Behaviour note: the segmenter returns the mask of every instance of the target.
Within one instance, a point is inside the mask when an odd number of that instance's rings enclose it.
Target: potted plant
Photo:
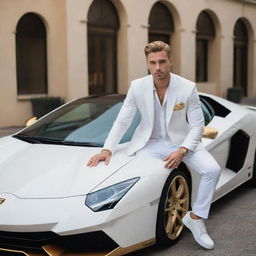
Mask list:
[[[243,92],[243,88],[241,87],[231,87],[233,88],[228,88],[227,95],[227,99],[233,102],[238,103],[240,102],[242,98],[244,93]]]
[[[39,118],[48,113],[56,108],[60,106],[64,103],[64,100],[62,98],[58,97],[42,97],[38,98],[32,98],[31,101],[32,105],[32,109],[33,115]]]

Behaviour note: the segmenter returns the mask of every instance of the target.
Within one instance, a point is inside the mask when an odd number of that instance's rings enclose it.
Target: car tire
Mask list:
[[[156,244],[160,246],[168,246],[172,245],[177,242],[181,234],[184,227],[182,220],[183,217],[189,209],[190,205],[190,195],[191,187],[190,180],[184,171],[178,169],[174,169],[168,177],[162,191],[158,209],[156,228]]]

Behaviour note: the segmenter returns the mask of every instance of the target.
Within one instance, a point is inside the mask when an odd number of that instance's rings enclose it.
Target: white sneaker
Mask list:
[[[182,220],[184,225],[192,232],[194,238],[198,244],[206,249],[213,249],[214,247],[214,243],[207,233],[204,223],[205,222],[201,219],[199,220],[195,220],[190,217],[190,211],[186,213]]]

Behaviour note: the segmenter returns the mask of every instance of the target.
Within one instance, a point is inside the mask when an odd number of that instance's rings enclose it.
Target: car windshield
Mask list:
[[[89,146],[102,147],[113,124],[123,104],[124,96],[122,95],[111,95],[107,96],[103,96],[84,98],[69,103],[47,115],[32,125],[14,136],[15,137],[28,142],[33,143],[59,144],[66,145]],[[130,141],[133,134],[140,120],[140,114],[137,112],[129,128],[119,143],[124,143]],[[201,98],[201,105],[204,115],[206,125],[210,122],[214,115],[214,112],[208,103]]]
[[[67,104],[55,111],[44,117],[33,125],[25,129],[13,137],[15,137],[33,143],[62,144],[73,145],[97,146],[102,147],[107,136],[123,104],[124,95],[110,95],[109,96],[93,97],[80,99]],[[140,120],[139,112],[137,112],[128,130],[124,135],[121,141],[121,143],[129,142]]]

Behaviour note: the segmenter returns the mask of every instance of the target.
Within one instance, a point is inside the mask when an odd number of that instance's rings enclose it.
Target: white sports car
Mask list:
[[[196,188],[200,177],[182,163],[175,171],[164,168],[164,162],[157,159],[127,156],[126,147],[140,119],[141,114],[137,113],[130,127],[122,139],[117,152],[112,158],[109,165],[102,163],[93,168],[86,167],[86,163],[91,156],[100,151],[106,137],[123,103],[124,95],[109,95],[78,99],[66,104],[42,118],[32,125],[15,134],[0,139],[0,255],[49,255],[53,256],[68,255],[122,255],[154,244],[171,245],[179,239],[183,229],[182,218],[193,202],[197,192]],[[216,200],[250,179],[256,184],[256,111],[252,108],[243,107],[218,97],[206,94],[200,94],[201,104],[205,118],[205,133],[202,142],[216,159],[222,168],[222,173],[213,200]]]

